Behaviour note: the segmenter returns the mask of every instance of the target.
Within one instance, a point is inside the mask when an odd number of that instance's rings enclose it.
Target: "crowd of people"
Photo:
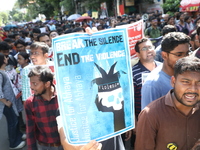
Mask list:
[[[72,21],[54,22],[55,21],[30,23],[18,28],[11,28],[5,32],[1,27],[0,48],[0,120],[4,114],[7,121],[10,149],[19,149],[24,147],[27,142],[27,150],[60,150],[64,149],[69,150],[125,150],[125,141],[130,140],[133,150],[159,150],[166,149],[197,150],[199,146],[200,132],[200,120],[198,120],[200,113],[199,106],[200,96],[200,14],[192,16],[186,13],[179,12],[173,16],[156,12],[149,15],[149,20],[145,22],[144,35],[146,36],[136,42],[135,49],[138,61],[132,67],[132,72],[134,87],[136,130],[132,130],[126,133],[121,136],[117,136],[100,143],[93,141],[83,146],[78,146],[70,145],[67,141],[63,129],[63,124],[60,116],[56,90],[52,71],[46,65],[53,65],[53,58],[52,39],[60,35],[76,32],[87,32],[89,27],[94,32],[104,30],[118,26],[133,23],[142,19],[140,14],[125,15],[112,18],[85,20],[80,23]],[[23,121],[22,112],[25,108],[26,119]],[[30,91],[24,88],[29,87],[33,92],[33,96]]]

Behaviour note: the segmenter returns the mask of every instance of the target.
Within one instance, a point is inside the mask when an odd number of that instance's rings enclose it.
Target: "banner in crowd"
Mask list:
[[[131,59],[132,58],[136,57],[135,45],[138,40],[143,38],[144,36],[143,30],[144,32],[143,26],[144,28],[143,20],[139,20],[141,21],[138,21],[134,23],[126,25],[118,26],[116,27],[119,28],[126,28],[128,32],[128,38],[130,50]]]
[[[134,101],[132,77],[130,58],[130,53],[128,45],[127,34],[126,29],[110,29],[97,32],[90,35],[83,33],[77,33],[65,35],[54,38],[52,42],[54,53],[54,61],[57,92],[59,104],[60,112],[64,126],[64,131],[69,143],[77,145],[85,144],[92,140],[102,141],[125,132],[133,128],[134,128]]]
[[[107,7],[106,2],[104,2],[100,4],[101,12],[100,18],[103,19],[107,17],[108,17]]]

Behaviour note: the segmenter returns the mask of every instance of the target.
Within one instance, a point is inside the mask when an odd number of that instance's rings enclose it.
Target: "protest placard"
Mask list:
[[[59,106],[60,112],[64,126],[64,131],[66,135],[68,143],[78,145],[87,143],[91,140],[103,141],[104,140],[123,133],[133,128],[134,128],[134,108],[133,100],[134,96],[130,60],[130,54],[128,44],[126,29],[110,29],[89,35],[84,33],[77,33],[65,35],[54,38],[52,42],[54,53],[54,63],[56,80],[56,84]]]
[[[129,43],[130,51],[131,58],[135,58],[136,56],[135,46],[136,42],[144,37],[144,30],[143,26],[144,28],[143,20],[139,20],[141,21],[138,21],[134,23],[126,25],[118,26],[116,27],[119,28],[126,28],[128,33],[128,39]]]

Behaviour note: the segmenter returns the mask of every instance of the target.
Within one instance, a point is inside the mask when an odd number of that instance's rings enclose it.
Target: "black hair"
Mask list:
[[[116,24],[116,26],[119,26],[129,24],[124,22],[118,22],[120,23]]]
[[[2,53],[0,53],[0,66],[1,68],[4,63],[5,55]]]
[[[41,49],[43,52],[43,54],[48,53],[49,49],[49,47],[46,43],[42,42],[35,42],[30,45],[30,49],[33,50],[40,48],[41,48]]]
[[[149,19],[150,23],[152,20],[156,20],[154,19],[158,20],[159,19],[154,16],[151,16]]]
[[[8,43],[14,43],[15,41],[13,39],[9,38],[5,38],[4,41]]]
[[[64,28],[58,27],[56,31],[54,32],[56,32],[60,35],[64,32],[63,29]]]
[[[135,49],[136,52],[140,53],[139,49],[139,45],[142,43],[149,41],[151,42],[150,39],[149,39],[145,37],[141,39],[136,42]]]
[[[172,32],[176,32],[176,27],[172,25],[165,25],[162,30],[162,34],[163,36],[167,34],[168,33]]]
[[[18,39],[15,43],[14,45],[17,46],[19,44],[23,44],[21,45],[26,46],[26,44],[24,40]]]
[[[7,42],[3,41],[4,42],[0,42],[0,50],[9,50],[10,48],[9,44]]]
[[[64,34],[67,34],[72,33],[72,29],[67,29],[69,30],[64,31]]]
[[[33,28],[32,33],[41,33],[41,30],[38,28]]]
[[[30,63],[29,54],[25,52],[19,52],[18,56],[19,55],[21,55],[26,61],[27,59],[29,64]]]
[[[196,31],[198,36],[200,36],[200,23],[197,27]]]
[[[24,30],[21,31],[22,35],[23,35],[27,37],[29,33],[28,31]]]
[[[194,22],[195,26],[196,24],[200,19],[200,17],[198,17]]]
[[[175,65],[174,70],[174,77],[177,77],[178,75],[188,71],[197,72],[199,72],[200,74],[200,59],[197,58],[193,56],[187,56],[189,57],[184,57],[178,60]]]
[[[188,43],[189,46],[190,37],[187,35],[181,32],[171,32],[167,34],[163,37],[163,39],[161,45],[162,51],[167,52],[169,52],[175,49],[178,45]]]
[[[197,31],[195,29],[190,35],[191,41],[195,41],[195,36],[197,35]]]
[[[72,32],[79,32],[84,31],[82,27],[77,27],[73,29]]]
[[[49,34],[47,33],[42,33],[37,36],[37,40],[40,41],[39,39],[42,37],[47,36],[49,37]]]
[[[186,15],[184,19],[185,23],[190,17],[191,19],[191,17],[187,15],[187,17]]]
[[[44,83],[48,82],[49,81],[50,81],[52,86],[53,84],[53,79],[54,75],[50,68],[47,66],[38,66],[31,68],[31,69],[28,75],[29,78],[35,76],[39,76],[39,80],[43,82]]]
[[[15,33],[14,35],[14,39],[15,37],[21,35],[19,33]]]

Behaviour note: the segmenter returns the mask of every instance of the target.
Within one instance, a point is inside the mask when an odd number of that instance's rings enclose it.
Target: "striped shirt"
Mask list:
[[[138,117],[138,116],[141,110],[141,91],[142,85],[144,81],[143,77],[142,79],[142,74],[146,74],[152,72],[145,67],[145,65],[144,67],[140,61],[132,67],[133,82],[134,84],[134,91],[135,107],[135,115],[137,119]],[[161,64],[162,64],[162,63],[155,61],[156,65],[157,66]]]

